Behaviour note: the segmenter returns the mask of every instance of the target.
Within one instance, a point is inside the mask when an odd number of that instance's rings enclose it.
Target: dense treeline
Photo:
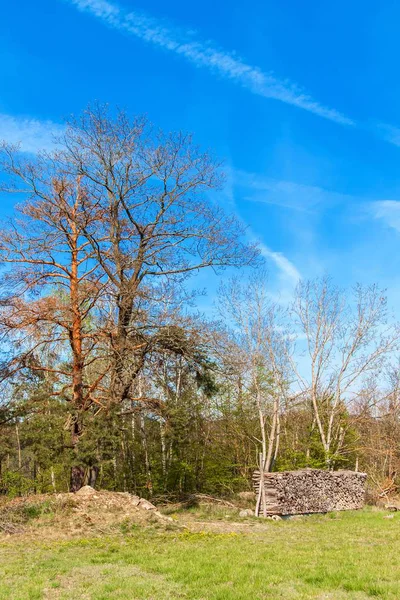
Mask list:
[[[399,461],[398,326],[389,319],[385,294],[376,286],[343,292],[327,278],[299,283],[290,304],[274,303],[256,247],[246,243],[240,223],[217,206],[208,192],[223,184],[216,161],[193,145],[191,138],[180,133],[167,135],[154,131],[144,119],[130,120],[123,112],[111,116],[107,107],[97,106],[69,124],[54,151],[30,158],[5,143],[2,148],[3,193],[18,193],[21,199],[14,220],[4,225],[0,238],[0,252],[3,265],[0,320],[2,339],[0,426],[0,489],[6,494],[76,490],[85,483],[147,495],[180,494],[195,491],[226,495],[250,487],[252,471],[261,463],[267,471],[307,467],[365,469],[378,491],[395,481]],[[201,269],[239,268],[235,279],[224,278],[216,299],[214,321],[207,320],[196,312],[195,274]]]

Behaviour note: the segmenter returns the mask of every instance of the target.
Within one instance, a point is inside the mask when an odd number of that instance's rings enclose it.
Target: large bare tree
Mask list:
[[[182,133],[168,134],[153,130],[143,117],[132,121],[122,111],[112,118],[106,106],[98,106],[87,110],[81,118],[70,123],[56,157],[60,165],[74,176],[81,178],[89,196],[104,215],[101,228],[88,224],[85,233],[97,255],[97,259],[109,284],[115,305],[113,329],[110,333],[113,361],[110,397],[114,403],[130,398],[135,377],[143,365],[144,356],[156,339],[158,315],[149,321],[149,307],[160,306],[170,296],[169,286],[183,285],[188,276],[206,267],[238,266],[252,262],[255,256],[255,249],[240,242],[242,228],[234,217],[225,215],[220,207],[206,197],[206,193],[220,186],[221,180],[218,165],[209,154],[201,152],[193,143],[191,137]]]
[[[1,260],[11,266],[4,272],[3,331],[15,333],[22,351],[8,365],[8,373],[22,365],[33,369],[52,370],[60,377],[59,393],[68,394],[76,410],[81,411],[97,402],[105,404],[141,401],[136,380],[149,353],[170,346],[169,333],[174,324],[174,317],[182,308],[186,278],[204,268],[245,265],[254,262],[258,250],[241,241],[243,230],[234,216],[228,216],[206,195],[220,186],[221,178],[218,164],[194,145],[190,136],[181,133],[167,134],[154,130],[143,118],[130,119],[122,110],[112,114],[106,106],[96,106],[85,111],[81,118],[70,120],[54,151],[31,158],[21,157],[17,148],[4,144],[2,150],[2,168],[6,175],[3,191],[21,194],[23,198],[18,218],[4,227],[0,242]],[[57,347],[60,357],[64,351],[59,346],[68,341],[71,368],[62,368],[43,358]],[[76,415],[73,420],[73,445],[81,432]]]

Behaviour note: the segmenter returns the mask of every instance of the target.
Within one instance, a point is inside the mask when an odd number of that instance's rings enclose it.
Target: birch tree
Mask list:
[[[89,196],[104,215],[101,228],[89,223],[85,229],[86,239],[90,242],[112,293],[115,310],[110,336],[112,360],[110,394],[111,401],[118,403],[131,399],[135,379],[143,366],[146,354],[157,346],[157,334],[160,318],[157,307],[162,306],[166,297],[172,298],[168,288],[177,285],[182,289],[188,277],[204,268],[245,265],[253,261],[258,251],[241,242],[242,228],[234,216],[225,215],[217,204],[207,198],[206,193],[219,188],[222,182],[218,163],[208,154],[200,151],[193,143],[191,136],[181,133],[166,134],[155,131],[144,118],[131,119],[121,110],[114,117],[104,105],[86,110],[82,117],[70,122],[56,158],[66,171],[81,179]]]
[[[243,380],[252,399],[258,416],[260,437],[255,436],[260,445],[259,464],[261,476],[261,483],[256,508],[257,516],[261,506],[266,517],[266,505],[263,481],[264,472],[270,471],[278,455],[280,439],[280,425],[281,407],[288,394],[288,373],[286,355],[290,353],[290,338],[285,335],[283,314],[279,307],[271,301],[267,288],[266,274],[262,272],[251,277],[247,284],[234,279],[227,285],[221,286],[219,310],[229,328],[238,350],[236,361],[244,373]]]
[[[398,328],[389,320],[386,296],[376,285],[365,287],[357,284],[350,295],[334,286],[329,277],[299,283],[292,309],[293,321],[296,325],[298,338],[305,340],[297,346],[298,354],[305,345],[306,362],[302,361],[302,367],[292,361],[298,385],[304,396],[310,400],[315,422],[323,449],[326,466],[332,468],[337,457],[340,453],[344,431],[340,416],[343,405],[349,406],[356,397],[364,380],[370,376],[378,377],[386,360],[398,347]]]

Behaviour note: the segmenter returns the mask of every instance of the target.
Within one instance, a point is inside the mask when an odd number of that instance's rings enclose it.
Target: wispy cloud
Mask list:
[[[381,220],[388,226],[400,232],[400,201],[388,200],[383,200],[374,202],[370,205],[373,216],[377,219]]]
[[[281,278],[285,279],[286,283],[295,286],[301,278],[301,274],[295,266],[283,253],[271,250],[268,246],[258,240],[258,244],[260,251],[261,255],[268,261],[272,261],[278,270],[280,274]]]
[[[400,128],[386,123],[379,123],[376,127],[378,133],[380,137],[381,137],[386,141],[397,146],[400,146]]]
[[[49,149],[54,146],[54,136],[58,135],[62,130],[62,126],[51,121],[42,121],[31,118],[19,118],[9,115],[0,113],[0,140],[13,144],[20,144],[21,151],[35,153],[41,150]]]
[[[227,176],[226,185],[222,196],[225,201],[227,210],[235,213],[237,218],[242,222],[247,232],[247,236],[249,241],[257,244],[261,255],[269,264],[273,263],[279,274],[279,278],[284,285],[292,290],[293,286],[301,279],[301,275],[295,266],[283,253],[273,250],[265,244],[250,226],[241,217],[237,206],[238,186],[238,182],[244,183],[248,186],[254,180],[258,179],[255,175],[235,169],[232,167],[227,170]],[[221,194],[218,194],[218,201],[221,202]]]
[[[272,98],[308,111],[326,119],[345,125],[355,125],[352,120],[338,111],[320,104],[295,84],[287,80],[282,80],[269,73],[263,72],[260,68],[248,64],[233,52],[228,52],[217,47],[214,43],[196,38],[192,32],[166,24],[165,22],[138,12],[127,11],[116,4],[103,0],[66,0],[82,11],[90,13],[111,27],[181,56],[198,68],[205,68],[245,88],[251,92],[266,98]]]
[[[337,192],[318,186],[302,184],[298,182],[276,179],[240,170],[233,170],[231,176],[236,189],[241,190],[241,196],[244,200],[266,204],[275,205],[297,211],[306,212],[313,212],[319,209],[326,209],[343,202],[351,202],[354,198],[350,195],[344,194]]]

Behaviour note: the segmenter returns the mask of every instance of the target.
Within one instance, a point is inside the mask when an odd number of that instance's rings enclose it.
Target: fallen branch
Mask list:
[[[228,501],[223,499],[217,498],[203,494],[195,494],[192,496],[199,500],[207,501],[211,503],[215,503],[232,508],[238,508],[234,504]]]

